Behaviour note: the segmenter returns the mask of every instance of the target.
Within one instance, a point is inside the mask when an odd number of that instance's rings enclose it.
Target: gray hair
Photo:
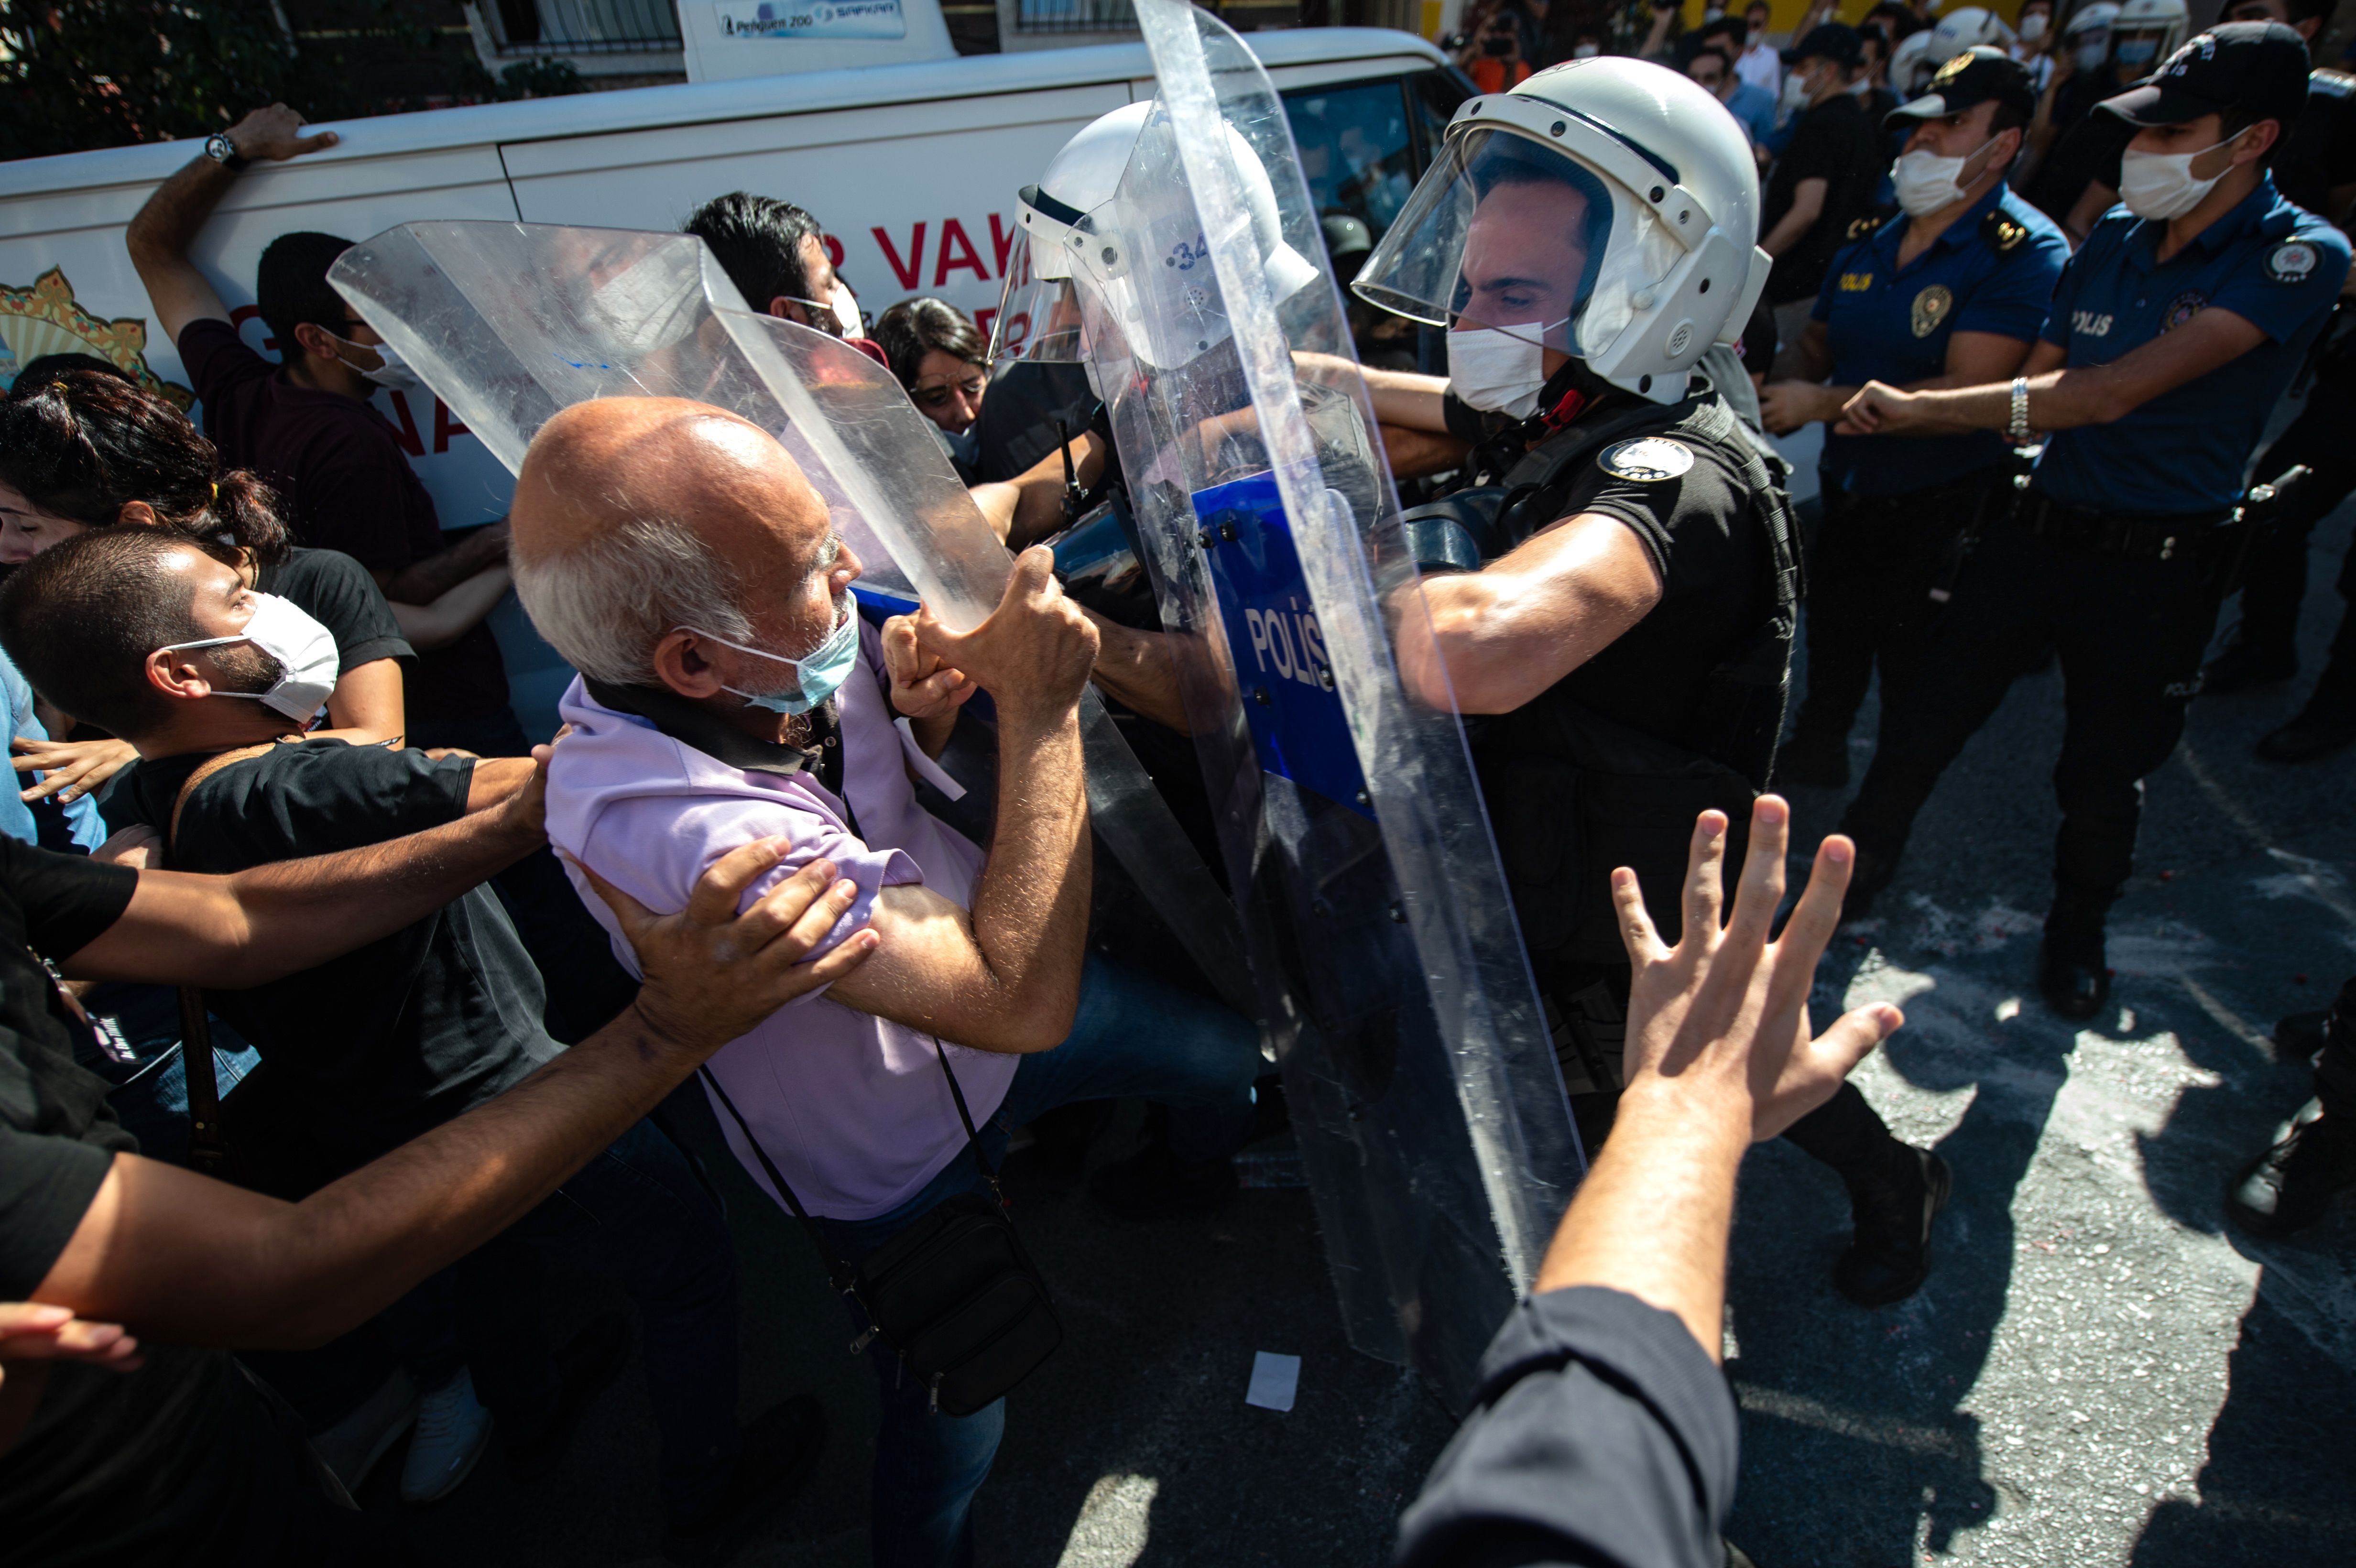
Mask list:
[[[755,639],[753,625],[739,606],[740,576],[682,521],[642,517],[569,549],[513,553],[512,569],[516,592],[538,631],[565,660],[588,678],[612,685],[654,687],[662,684],[650,661],[653,649],[669,631],[687,624],[729,641],[751,645]]]

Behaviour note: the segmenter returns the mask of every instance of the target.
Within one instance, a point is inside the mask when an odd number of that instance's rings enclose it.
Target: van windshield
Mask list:
[[[1430,114],[1424,101],[1437,94],[1451,101],[1449,109],[1470,94],[1447,72],[1430,71],[1411,80],[1391,77],[1365,82],[1294,90],[1282,95],[1310,194],[1321,219],[1346,216],[1366,224],[1369,240],[1377,241],[1398,213],[1430,158],[1429,135],[1419,136],[1419,122]],[[1410,94],[1418,110],[1410,112]]]

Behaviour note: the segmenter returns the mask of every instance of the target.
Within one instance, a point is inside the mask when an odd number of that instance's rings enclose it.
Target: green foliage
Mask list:
[[[274,0],[0,0],[0,157],[13,158],[209,134],[258,106],[284,101],[315,122],[382,111],[355,91],[346,57],[348,46],[413,46],[421,28],[389,0],[365,0],[338,18],[340,37],[293,38]]]

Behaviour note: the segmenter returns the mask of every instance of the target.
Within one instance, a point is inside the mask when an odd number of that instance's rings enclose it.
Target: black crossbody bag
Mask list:
[[[959,1418],[980,1411],[1014,1388],[1059,1346],[1064,1333],[1043,1281],[1014,1231],[996,1173],[984,1157],[965,1100],[937,1038],[933,1043],[967,1135],[968,1146],[990,1186],[990,1198],[962,1192],[934,1207],[877,1251],[852,1264],[837,1254],[707,1065],[698,1071],[742,1132],[774,1186],[812,1237],[835,1288],[855,1302],[869,1325],[849,1346],[856,1356],[878,1338],[900,1357],[904,1371],[927,1386],[933,1411]]]

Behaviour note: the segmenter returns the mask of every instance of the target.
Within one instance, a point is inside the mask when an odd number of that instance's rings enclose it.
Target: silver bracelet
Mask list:
[[[2010,420],[2008,432],[2010,440],[2016,446],[2024,444],[2029,440],[2028,378],[2022,376],[2013,379],[2010,390]]]

